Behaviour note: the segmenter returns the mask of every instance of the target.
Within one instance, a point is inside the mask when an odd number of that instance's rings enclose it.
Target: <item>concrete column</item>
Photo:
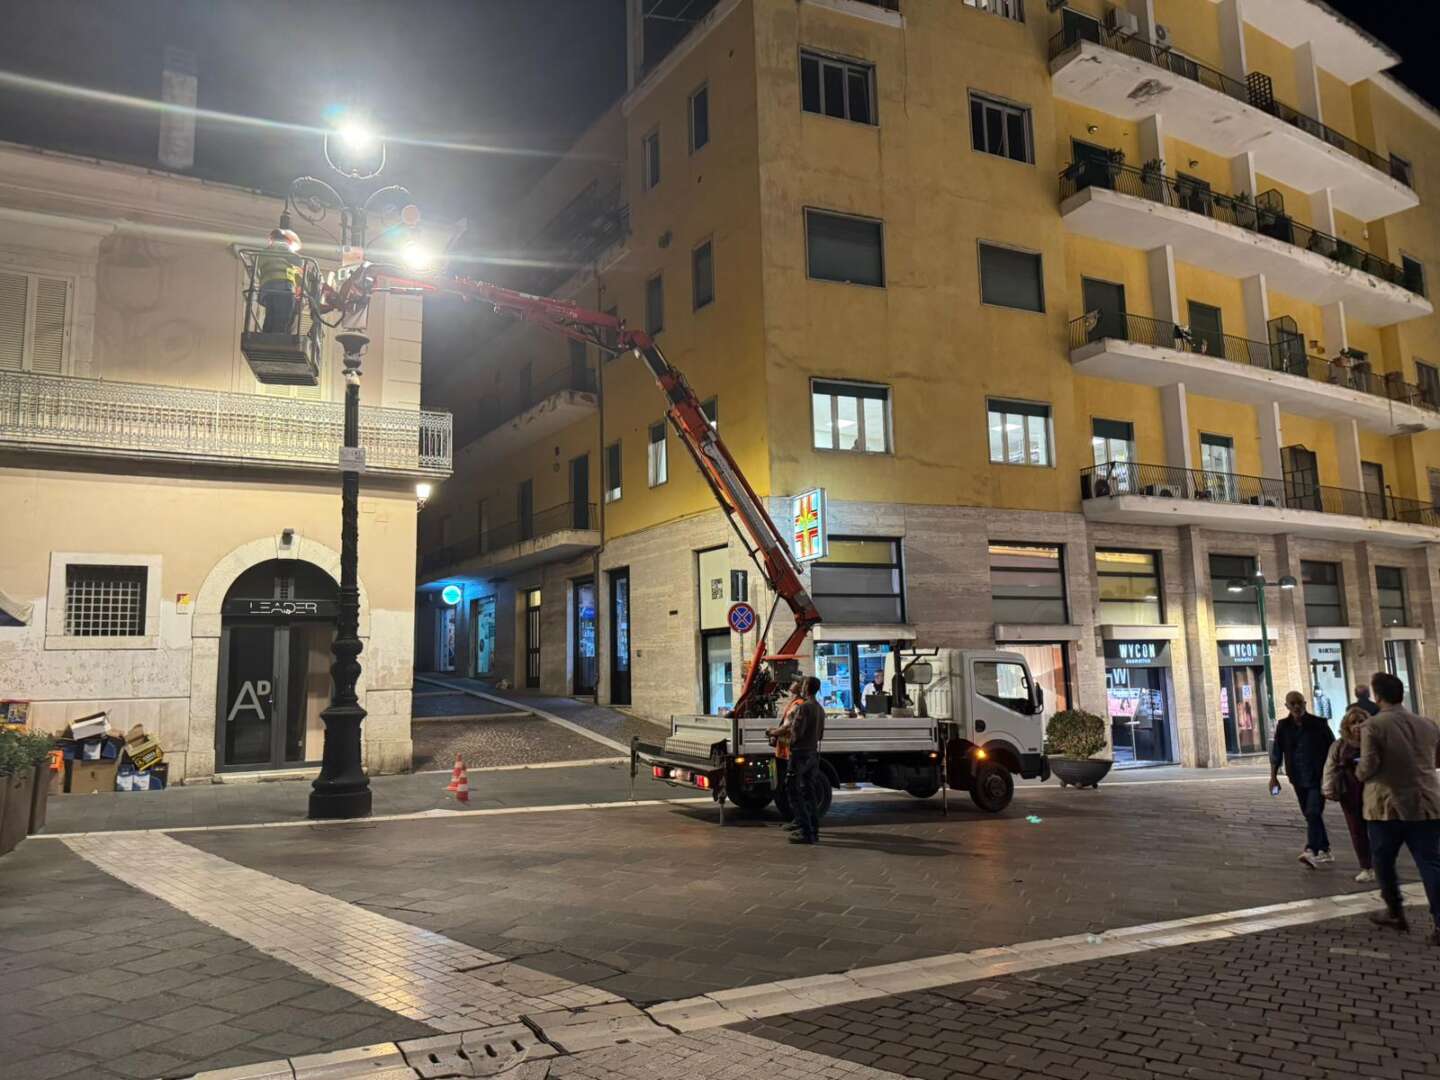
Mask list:
[[[1307,41],[1292,50],[1298,97],[1296,104],[1301,111],[1320,121],[1324,121],[1318,77],[1318,69],[1314,58],[1312,42]]]
[[[1234,194],[1248,194],[1253,198],[1257,193],[1257,182],[1253,156],[1253,152],[1247,151],[1230,159],[1231,182]]]
[[[1268,342],[1268,323],[1270,319],[1267,283],[1263,274],[1256,274],[1242,280],[1242,291],[1246,323],[1246,335],[1251,341]]]
[[[1363,634],[1361,655],[1355,660],[1355,683],[1368,683],[1370,675],[1384,667],[1383,636],[1379,618],[1378,601],[1373,554],[1370,544],[1362,542],[1355,545],[1356,580],[1355,584],[1358,597],[1359,619]],[[1357,612],[1349,612],[1352,625],[1356,620]]]
[[[1308,640],[1302,588],[1291,590],[1272,589],[1267,596],[1269,632],[1276,645],[1272,651],[1272,670],[1277,696],[1277,708],[1281,707],[1283,696],[1288,690],[1298,688],[1309,700],[1313,694],[1308,659]],[[1267,577],[1273,581],[1289,574],[1299,583],[1302,578],[1301,561],[1295,536],[1281,534],[1275,538],[1275,565],[1272,573],[1267,570]]]
[[[1440,546],[1429,544],[1424,547],[1424,580],[1411,585],[1412,607],[1420,615],[1420,622],[1425,630],[1425,641],[1417,643],[1419,676],[1419,707],[1423,714],[1431,715],[1440,701],[1440,666],[1435,662],[1437,645],[1440,640],[1440,584]]]
[[[1332,236],[1337,235],[1332,188],[1322,188],[1310,194],[1313,227]]]
[[[1217,7],[1224,72],[1229,76],[1243,82],[1248,72],[1245,45],[1243,9],[1245,0],[1221,0]]]
[[[1189,725],[1181,715],[1178,725],[1181,764],[1198,767],[1220,767],[1226,763],[1223,724],[1217,705],[1220,691],[1216,634],[1209,588],[1208,550],[1199,529],[1187,525],[1180,529],[1181,564],[1187,671],[1189,678]]]
[[[1334,432],[1339,468],[1339,486],[1360,492],[1364,488],[1361,458],[1358,423],[1354,419],[1334,422]]]
[[[1175,468],[1193,469],[1194,465],[1189,434],[1187,391],[1184,383],[1174,383],[1160,389],[1166,465]]]
[[[1180,323],[1179,301],[1176,283],[1173,248],[1166,245],[1147,251],[1148,268],[1153,311],[1156,319],[1173,323]]]
[[[1333,358],[1348,345],[1345,310],[1343,302],[1338,301],[1322,307],[1322,344],[1326,357]]]
[[[1276,479],[1283,479],[1283,467],[1280,449],[1284,445],[1279,405],[1272,401],[1256,406],[1262,474],[1265,478]]]
[[[1164,133],[1161,115],[1157,113],[1140,119],[1138,132],[1142,163],[1151,160],[1159,160],[1161,164],[1161,173],[1168,173],[1165,163]]]

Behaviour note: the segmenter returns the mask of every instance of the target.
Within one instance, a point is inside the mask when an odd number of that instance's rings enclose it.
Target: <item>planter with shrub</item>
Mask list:
[[[1072,709],[1058,712],[1051,717],[1046,727],[1045,750],[1051,769],[1063,787],[1070,786],[1096,788],[1114,764],[1110,759],[1097,757],[1106,747],[1106,722],[1102,717],[1083,710]]]
[[[47,735],[0,731],[0,856],[12,850],[23,838],[43,825],[46,812],[49,786],[48,761],[53,742]]]

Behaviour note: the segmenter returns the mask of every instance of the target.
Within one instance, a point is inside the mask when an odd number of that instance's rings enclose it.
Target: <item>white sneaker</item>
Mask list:
[[[1374,882],[1376,879],[1373,869],[1363,869],[1357,873],[1354,879],[1356,882],[1367,883]]]
[[[1300,861],[1312,869],[1316,869],[1322,864],[1318,856],[1307,849],[1299,858]]]
[[[1310,864],[1314,857],[1314,852],[1307,847],[1297,856],[1297,861]]]
[[[1314,856],[1318,862],[1324,864],[1333,864],[1335,860],[1331,852],[1327,850],[1318,853]]]

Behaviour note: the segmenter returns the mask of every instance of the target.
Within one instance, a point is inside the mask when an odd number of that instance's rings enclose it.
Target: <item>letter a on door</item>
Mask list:
[[[260,694],[268,695],[271,688],[270,682],[265,680],[259,680],[257,692],[257,682],[247,681],[243,684],[227,717],[226,724],[233,723],[237,714],[241,711],[253,711],[260,720],[265,720],[265,713],[260,700]]]

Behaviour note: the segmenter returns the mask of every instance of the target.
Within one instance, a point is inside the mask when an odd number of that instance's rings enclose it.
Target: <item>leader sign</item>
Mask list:
[[[825,493],[823,488],[816,488],[791,498],[791,516],[792,550],[798,562],[809,562],[828,556],[828,536],[826,514]]]

